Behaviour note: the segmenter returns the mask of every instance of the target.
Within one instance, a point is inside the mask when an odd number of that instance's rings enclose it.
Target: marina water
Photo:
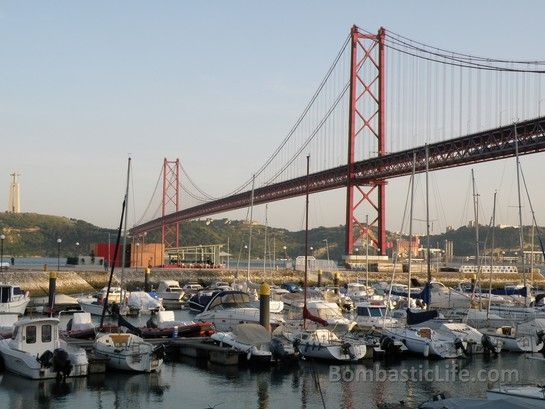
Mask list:
[[[113,372],[81,378],[68,378],[66,384],[58,384],[54,381],[31,381],[6,372],[0,375],[0,407],[13,409],[50,408],[106,409],[115,408],[204,408],[215,407],[219,409],[236,408],[284,409],[289,408],[368,408],[397,407],[402,400],[405,407],[414,407],[440,393],[454,397],[467,397],[484,398],[486,389],[493,385],[487,380],[472,379],[479,374],[485,378],[490,373],[493,380],[504,371],[516,370],[516,383],[542,383],[545,362],[527,357],[532,355],[502,353],[498,357],[481,355],[455,360],[427,360],[420,357],[409,357],[393,362],[367,360],[357,364],[334,366],[320,362],[302,361],[286,366],[274,366],[265,368],[220,366],[183,357],[174,358],[166,362],[159,374],[131,374]],[[176,319],[190,320],[194,317],[188,311],[176,311]],[[147,316],[133,321],[144,326]],[[61,322],[65,325],[70,316],[61,316]],[[469,375],[470,380],[458,379],[462,374]],[[403,375],[411,378],[405,381]],[[538,359],[542,354],[534,354]]]

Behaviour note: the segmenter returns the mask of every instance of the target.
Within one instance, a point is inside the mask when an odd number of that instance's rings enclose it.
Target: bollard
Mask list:
[[[270,331],[270,293],[271,295],[270,286],[266,283],[262,283],[260,287],[259,293],[260,303],[260,324],[265,328]]]
[[[317,281],[317,286],[320,287],[321,287],[322,275],[322,270],[318,270]]]
[[[334,274],[334,290],[335,294],[338,294],[339,278],[339,274],[340,273],[336,272]]]
[[[150,291],[149,286],[149,279],[151,270],[149,266],[145,269],[144,290],[147,292]]]
[[[53,314],[55,303],[56,282],[57,276],[57,272],[52,270],[49,274],[49,302],[50,316],[54,315]],[[46,269],[46,266],[44,266],[44,269]]]

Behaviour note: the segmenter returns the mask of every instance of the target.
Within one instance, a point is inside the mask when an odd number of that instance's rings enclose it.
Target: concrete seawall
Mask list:
[[[150,276],[150,282],[156,288],[161,280],[170,279],[181,283],[196,282],[207,285],[217,281],[225,281],[229,283],[245,280],[247,274],[246,270],[208,269],[152,269]],[[85,270],[65,271],[60,270],[57,280],[57,294],[72,294],[91,293],[107,285],[110,273],[103,271],[89,271]],[[25,290],[29,291],[32,297],[39,297],[47,295],[49,282],[49,273],[42,271],[32,271],[20,269],[14,271],[2,272],[1,281],[20,285]],[[303,283],[303,272],[290,270],[278,270],[273,272],[260,270],[252,270],[250,276],[251,282],[260,283],[264,281],[275,284],[290,282]],[[464,274],[456,272],[433,273],[434,279],[448,286],[455,286],[459,283],[470,281],[474,274],[468,273]],[[124,280],[128,289],[143,288],[144,282],[144,271],[140,269],[126,269]],[[507,284],[522,283],[522,275],[516,274],[497,273],[493,275],[493,287],[502,287]],[[339,271],[339,281],[341,285],[347,282],[361,281],[366,279],[366,272],[346,271]],[[370,282],[384,281],[389,282],[391,278],[391,272],[369,272],[369,278]],[[322,285],[332,285],[335,272],[322,272]],[[395,283],[407,283],[408,273],[395,273]],[[534,285],[541,287],[545,286],[545,278],[536,272],[534,276]],[[318,278],[317,272],[310,272],[309,277],[309,285],[315,285]],[[426,282],[426,274],[418,272],[411,275],[422,283]],[[120,285],[120,271],[115,271],[112,285]],[[486,287],[488,283],[488,276],[482,276],[482,288]],[[528,283],[532,279],[528,274]]]

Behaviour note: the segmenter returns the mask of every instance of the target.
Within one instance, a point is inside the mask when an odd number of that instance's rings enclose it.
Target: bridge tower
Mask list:
[[[162,219],[161,223],[162,229],[162,244],[164,248],[179,247],[179,235],[180,231],[178,222],[169,224],[165,223],[165,216],[171,213],[179,211],[179,175],[180,163],[178,158],[174,161],[170,161],[164,158],[163,171],[163,184],[162,207]]]
[[[351,30],[351,58],[349,115],[347,200],[346,205],[346,221],[345,254],[352,255],[355,243],[367,234],[382,256],[386,251],[385,210],[385,180],[375,180],[363,186],[355,177],[354,163],[362,159],[356,157],[356,153],[364,152],[364,147],[380,156],[385,155],[385,68],[385,30],[381,27],[377,34],[361,33],[355,25]],[[369,225],[360,222],[366,218],[362,211],[365,209],[369,214]],[[373,234],[373,228],[377,229],[377,235]]]

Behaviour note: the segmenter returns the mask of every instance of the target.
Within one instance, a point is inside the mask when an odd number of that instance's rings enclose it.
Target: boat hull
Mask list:
[[[53,371],[52,367],[46,368],[42,366],[34,356],[27,353],[10,348],[8,344],[9,340],[0,340],[0,352],[3,358],[5,367],[8,371],[27,378],[36,380],[43,379],[52,379],[57,377],[57,373]],[[88,369],[88,362],[84,351],[76,353],[68,353],[73,367],[69,377],[73,377],[86,376]]]
[[[511,393],[502,392],[501,390],[488,390],[487,393],[487,400],[504,400],[521,405],[527,405],[534,408],[539,407],[545,408],[545,396],[538,397],[538,396],[535,397],[518,395]]]
[[[350,362],[357,361],[364,358],[367,350],[366,346],[362,344],[358,345],[342,346],[344,345],[328,345],[326,344],[309,342],[300,344],[298,347],[300,354],[306,358],[310,358],[324,360],[333,361]],[[349,348],[353,348],[350,352]]]
[[[20,299],[9,302],[4,303],[0,303],[0,313],[12,313],[20,315],[24,315],[27,306],[30,301],[30,297],[21,297]]]
[[[158,372],[161,368],[163,362],[162,355],[155,351],[153,345],[143,341],[141,338],[131,334],[106,334],[96,339],[94,346],[94,350],[97,357],[108,359],[107,366],[113,369],[134,372]]]

